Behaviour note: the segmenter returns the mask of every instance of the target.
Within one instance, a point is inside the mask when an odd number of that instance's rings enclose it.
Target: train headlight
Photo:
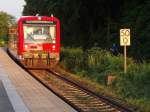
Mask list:
[[[25,45],[25,49],[29,48],[28,47],[28,45]]]
[[[56,46],[54,44],[52,47],[52,50],[55,50]]]
[[[54,50],[56,46],[54,45],[52,47]]]
[[[52,43],[56,43],[56,41],[54,40],[52,40]]]
[[[39,17],[38,16],[38,20],[41,20],[43,18]]]

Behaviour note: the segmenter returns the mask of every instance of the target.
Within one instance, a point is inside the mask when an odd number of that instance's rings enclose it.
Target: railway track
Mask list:
[[[12,56],[11,57],[17,62],[28,72],[35,78],[39,81],[46,87],[58,96],[64,100],[78,111],[81,112],[132,112],[132,111],[119,104],[118,103],[107,98],[103,96],[98,95],[76,83],[71,81],[68,79],[64,77],[59,74],[49,70],[50,69],[36,68],[32,68],[34,67],[28,68],[27,68],[24,66]]]
[[[81,86],[74,83],[58,74],[46,69],[37,69],[33,68],[35,69],[28,69],[29,72],[41,82],[47,87],[53,91],[53,92],[66,101],[79,111],[82,112],[131,112],[130,110],[120,105],[115,102],[108,100],[108,99],[101,96],[98,96],[92,92],[82,87]]]

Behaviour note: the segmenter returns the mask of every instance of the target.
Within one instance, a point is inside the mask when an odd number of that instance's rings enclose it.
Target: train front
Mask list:
[[[60,24],[58,19],[52,16],[53,17],[45,17],[35,16],[32,16],[28,17],[22,17],[18,22],[18,40],[18,56],[21,58],[25,59],[30,58],[35,58],[33,59],[39,58],[44,59],[49,58],[54,60],[59,61],[60,55]]]

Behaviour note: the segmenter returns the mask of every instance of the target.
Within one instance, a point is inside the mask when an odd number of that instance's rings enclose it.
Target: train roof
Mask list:
[[[31,21],[35,21],[39,20],[44,21],[59,21],[59,19],[53,16],[47,17],[49,16],[21,16],[18,20],[18,22],[25,21],[26,20]]]

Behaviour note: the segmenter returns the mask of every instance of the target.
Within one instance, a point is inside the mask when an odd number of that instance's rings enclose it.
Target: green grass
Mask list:
[[[77,75],[93,82],[97,83],[102,86],[110,92],[116,96],[120,97],[130,104],[137,106],[139,112],[150,112],[150,106],[148,106],[150,103],[150,64],[145,62],[141,63],[135,63],[134,59],[128,58],[127,57],[128,71],[125,75],[123,72],[123,57],[122,55],[116,56],[114,56],[109,52],[100,48],[92,48],[85,52],[80,48],[63,48],[61,54],[61,62],[60,62],[62,67],[69,70]],[[112,75],[117,77],[117,78],[111,86],[107,86],[107,79],[108,75]]]

